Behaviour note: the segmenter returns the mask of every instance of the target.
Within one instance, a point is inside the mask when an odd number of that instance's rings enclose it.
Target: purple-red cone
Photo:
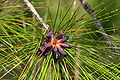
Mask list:
[[[52,51],[53,57],[56,63],[59,58],[60,54],[59,55],[57,47],[54,47]]]
[[[52,50],[53,59],[54,57],[55,62],[59,59],[60,55],[65,56],[69,55],[67,54],[68,53],[63,50],[65,48],[69,48],[73,47],[68,44],[62,42],[64,42],[68,40],[69,38],[69,36],[64,36],[63,32],[61,31],[57,34],[59,35],[53,36],[52,31],[51,29],[48,29],[46,33],[47,41],[41,42],[41,46],[43,46],[43,49],[42,47],[40,55],[43,56],[41,55],[47,56]]]

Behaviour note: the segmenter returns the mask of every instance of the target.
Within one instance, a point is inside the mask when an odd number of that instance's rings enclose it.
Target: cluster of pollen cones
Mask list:
[[[68,53],[63,50],[65,48],[69,48],[73,47],[68,44],[64,43],[66,41],[69,39],[69,36],[64,36],[64,34],[61,30],[55,37],[52,33],[52,30],[50,29],[49,28],[46,32],[47,41],[41,42],[41,46],[43,46],[43,48],[39,50],[41,50],[41,51],[40,55],[43,56],[41,55],[47,56],[51,51],[53,56],[53,57],[56,62],[59,58],[61,56],[59,55],[65,56],[69,55],[67,54]]]

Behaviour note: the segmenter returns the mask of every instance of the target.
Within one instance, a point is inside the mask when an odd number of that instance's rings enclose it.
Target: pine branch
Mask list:
[[[116,45],[109,41],[110,39],[110,37],[106,35],[105,36],[106,32],[105,33],[104,29],[101,22],[100,21],[97,17],[97,14],[93,12],[95,11],[93,10],[92,10],[89,4],[87,4],[89,3],[84,0],[79,0],[86,11],[90,14],[92,15],[90,16],[94,18],[93,19],[94,21],[98,21],[96,23],[96,26],[98,29],[99,30],[102,32],[102,37],[106,40],[110,42],[107,42],[107,45],[110,47],[118,47]],[[115,49],[111,48],[111,50],[116,51]]]
[[[49,25],[46,24],[37,12],[32,4],[27,0],[23,0],[30,9],[34,14],[38,20],[39,20],[46,30],[48,30]]]

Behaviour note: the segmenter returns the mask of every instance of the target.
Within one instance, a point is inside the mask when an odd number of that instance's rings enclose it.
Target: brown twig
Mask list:
[[[27,0],[23,0],[30,9],[34,14],[38,20],[39,20],[46,30],[48,30],[49,25],[46,24],[37,12],[32,4]]]
[[[107,42],[107,44],[109,47],[113,47],[115,48],[111,48],[111,50],[116,51],[115,47],[117,46],[108,40],[110,40],[110,37],[106,35],[105,36],[106,32],[105,33],[104,29],[101,22],[100,21],[97,17],[97,14],[93,12],[95,12],[95,11],[91,9],[90,5],[88,4],[89,3],[84,0],[79,0],[86,11],[90,14],[91,14],[91,17],[93,17],[93,20],[96,21],[96,26],[98,29],[98,30],[102,32],[103,33],[101,33],[103,38],[108,41],[110,42]]]

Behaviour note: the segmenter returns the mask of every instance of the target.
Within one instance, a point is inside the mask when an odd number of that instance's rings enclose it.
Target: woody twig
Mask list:
[[[48,30],[49,25],[46,24],[37,12],[32,4],[27,0],[23,0],[33,13],[36,17],[41,23],[46,30]]]
[[[93,11],[95,10],[92,10],[89,4],[87,4],[89,3],[84,0],[79,0],[86,11],[90,14],[94,21],[96,21],[96,26],[98,29],[98,30],[102,32],[102,36],[107,42],[108,40],[107,45],[110,47],[112,47],[111,50],[116,51],[115,47],[118,47],[116,45],[111,42],[110,43],[110,38],[107,34],[106,36],[106,32],[105,32],[101,22],[100,21],[97,17],[97,14]]]

